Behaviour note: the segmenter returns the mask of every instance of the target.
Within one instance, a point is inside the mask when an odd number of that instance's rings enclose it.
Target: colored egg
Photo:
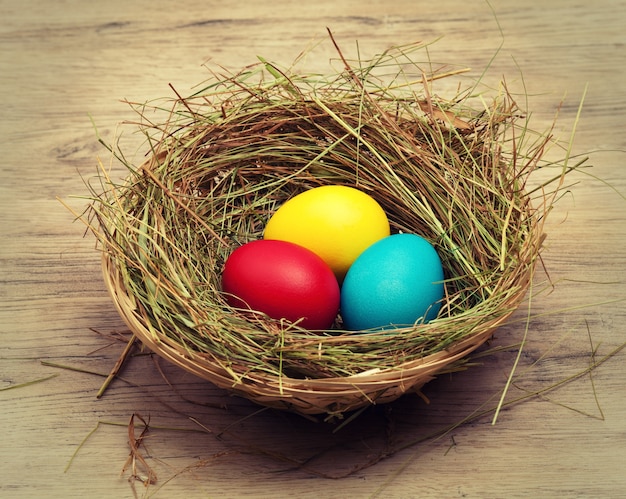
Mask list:
[[[331,268],[340,282],[351,265],[364,250],[375,242],[389,235],[390,229],[386,214],[377,201],[367,194],[355,188],[337,185],[327,185],[305,191],[286,201],[273,215],[267,223],[264,234],[265,239],[272,239],[289,241],[307,248],[319,255]]]
[[[436,250],[426,239],[414,234],[395,234],[378,241],[364,251],[357,259],[346,274],[341,290],[341,315],[346,329],[359,330],[413,326],[417,322],[427,322],[435,318],[440,308],[439,301],[443,298],[444,290],[443,280],[444,276],[441,260]]]
[[[312,330],[321,330],[330,328],[337,316],[340,299],[339,285],[332,271],[320,257],[308,249],[289,242],[272,240],[258,240],[243,245],[234,250],[225,263],[222,275],[222,289],[229,304],[234,307],[262,312],[274,319],[286,319],[291,322],[300,321],[299,326]]]

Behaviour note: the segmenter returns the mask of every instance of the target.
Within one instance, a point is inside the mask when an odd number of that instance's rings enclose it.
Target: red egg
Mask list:
[[[300,321],[299,326],[312,330],[323,330],[331,327],[338,312],[340,301],[340,289],[334,273],[321,257],[303,247],[290,242],[274,240],[258,240],[246,244],[238,248],[230,255],[225,264],[222,276],[222,288],[230,305],[237,308],[248,309],[262,312],[275,319],[286,319],[292,322]]]

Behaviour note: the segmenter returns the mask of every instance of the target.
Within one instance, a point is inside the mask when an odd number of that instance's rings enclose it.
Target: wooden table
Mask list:
[[[0,497],[56,497],[316,497],[622,497],[626,488],[626,353],[620,350],[626,340],[626,153],[626,2],[613,0],[590,2],[563,0],[489,3],[446,0],[437,2],[320,0],[308,3],[283,0],[247,2],[81,1],[0,1],[1,300],[0,305]],[[88,193],[82,181],[94,177],[98,156],[106,164],[111,159],[98,142],[91,118],[104,140],[113,140],[120,122],[136,118],[122,99],[140,101],[173,95],[168,83],[184,94],[209,76],[204,62],[235,70],[256,61],[257,54],[286,66],[317,41],[323,41],[302,63],[306,69],[329,70],[328,26],[347,54],[369,57],[394,45],[442,38],[430,47],[430,59],[472,68],[475,77],[491,62],[485,80],[496,85],[503,75],[513,88],[526,90],[535,128],[547,129],[565,96],[554,134],[567,143],[581,99],[586,95],[572,151],[572,163],[587,155],[591,166],[567,177],[571,186],[550,215],[543,259],[553,288],[541,272],[534,288],[527,339],[504,404],[494,425],[494,412],[524,335],[527,307],[519,311],[514,322],[500,329],[482,357],[466,372],[444,376],[424,387],[430,404],[415,395],[371,410],[340,429],[281,412],[263,411],[137,349],[101,399],[95,395],[125,346],[125,328],[104,288],[93,240],[56,197],[80,210],[86,201],[70,197]],[[130,127],[123,127],[122,142],[132,156],[140,142]],[[149,469],[138,458],[128,464],[130,422],[134,442]],[[155,483],[144,485],[151,470]]]

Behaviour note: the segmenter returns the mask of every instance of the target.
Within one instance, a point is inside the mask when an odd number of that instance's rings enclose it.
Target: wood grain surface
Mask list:
[[[626,488],[626,351],[626,232],[626,2],[610,0],[491,1],[441,0],[437,2],[350,0],[224,2],[192,0],[180,3],[162,1],[0,0],[0,476],[0,497],[118,498],[132,497],[309,498],[378,497],[387,498],[622,497]],[[129,155],[140,157],[140,137],[120,122],[136,118],[123,99],[141,102],[172,95],[171,84],[184,95],[210,76],[205,64],[236,70],[263,57],[288,66],[302,51],[309,51],[301,63],[306,70],[327,71],[334,63],[325,28],[329,26],[347,55],[370,57],[393,45],[438,40],[428,49],[431,61],[470,67],[475,78],[490,64],[484,79],[495,86],[504,77],[527,103],[537,130],[548,128],[561,105],[554,134],[567,143],[584,95],[571,162],[589,156],[588,166],[568,178],[569,188],[549,217],[543,260],[548,274],[540,272],[533,290],[525,345],[502,409],[493,425],[494,412],[526,331],[527,303],[495,337],[467,371],[438,378],[423,390],[430,403],[414,395],[370,410],[341,427],[264,409],[235,398],[137,348],[102,398],[95,395],[125,346],[128,334],[104,288],[94,241],[56,197],[80,211],[85,207],[86,182],[95,175],[98,157],[106,164],[111,160],[97,139],[92,120],[105,141],[118,136]]]

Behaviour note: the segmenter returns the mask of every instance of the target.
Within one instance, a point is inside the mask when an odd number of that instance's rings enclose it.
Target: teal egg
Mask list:
[[[343,282],[341,292],[341,313],[345,329],[358,330],[388,328],[411,326],[417,322],[425,323],[435,318],[441,306],[440,302],[444,294],[444,274],[440,257],[435,249],[426,239],[414,234],[396,234],[384,238],[368,247],[354,262],[348,271]]]

